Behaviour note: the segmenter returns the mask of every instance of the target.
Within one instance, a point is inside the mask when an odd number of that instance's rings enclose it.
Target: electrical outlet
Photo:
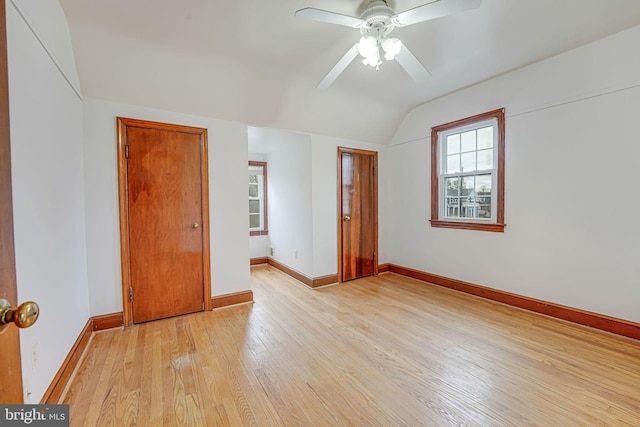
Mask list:
[[[294,258],[297,259],[298,257],[298,250],[294,250]]]
[[[270,255],[273,256],[274,256],[274,248],[272,248],[274,247],[270,248]]]
[[[38,342],[37,340],[32,343],[31,348],[31,356],[32,368],[36,368],[37,365],[39,360],[39,355]]]

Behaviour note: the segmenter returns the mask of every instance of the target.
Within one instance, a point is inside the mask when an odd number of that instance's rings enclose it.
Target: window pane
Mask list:
[[[460,180],[459,176],[454,178],[446,178],[445,183],[446,192],[446,196],[458,196],[459,194],[459,184]]]
[[[461,204],[461,214],[460,216],[464,218],[477,218],[478,210],[478,203],[474,201],[463,201]]]
[[[447,156],[447,173],[456,173],[461,171],[460,168],[460,156],[461,155],[457,154],[455,155]]]
[[[463,177],[462,180],[462,187],[460,193],[461,196],[467,198],[475,198],[475,178],[474,176],[471,176],[467,177]]]
[[[462,152],[476,151],[476,130],[465,132],[461,134],[461,148]]]
[[[459,217],[459,209],[460,199],[456,197],[447,197],[446,199],[446,203],[445,216],[448,217]]]
[[[493,148],[493,126],[488,127],[477,130],[477,138],[478,150],[489,148]]]
[[[477,218],[491,218],[491,207],[492,185],[492,176],[488,174],[484,175],[476,175],[476,201],[478,206],[477,213]]]
[[[266,205],[266,183],[266,165],[261,162],[255,162],[249,161],[249,167],[248,172],[249,180],[248,184],[249,220],[250,231],[262,231],[267,228],[266,219],[264,210]]]
[[[476,200],[475,183],[475,179],[474,175],[469,177],[462,177],[462,185],[461,196],[466,196],[463,198],[461,198],[461,212],[460,216],[464,218],[477,218],[478,205]]]
[[[461,166],[462,172],[470,172],[476,170],[476,152],[474,151],[475,152],[465,153],[461,155],[461,161],[462,165]]]
[[[493,169],[493,149],[486,150],[482,150],[477,152],[477,163],[478,161],[477,168],[479,170],[484,170]]]
[[[259,193],[259,189],[258,184],[251,184],[250,182],[249,187],[249,197],[258,197]]]
[[[484,196],[491,196],[492,188],[492,179],[490,174],[484,175],[476,175],[476,193],[477,197]]]
[[[460,152],[460,134],[454,134],[456,135],[451,135],[447,137],[447,154],[456,154]]]
[[[481,218],[487,218],[487,219],[491,218],[491,197],[478,197],[477,202],[478,200],[478,217]]]

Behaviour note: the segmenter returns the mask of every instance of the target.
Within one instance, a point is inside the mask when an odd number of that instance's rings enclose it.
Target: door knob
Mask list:
[[[351,219],[352,218],[348,215],[345,215],[344,218],[345,221],[350,221]]]
[[[4,299],[0,299],[0,331],[4,330],[9,323],[13,323],[20,328],[27,328],[33,325],[39,317],[39,307],[37,303],[30,301],[24,303],[20,305],[15,309],[12,309],[11,303]]]
[[[190,226],[194,229],[200,228],[199,227],[199,223],[195,222]]]

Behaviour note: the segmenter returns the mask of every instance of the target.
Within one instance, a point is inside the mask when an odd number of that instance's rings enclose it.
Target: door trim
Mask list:
[[[200,136],[201,174],[202,214],[202,222],[201,227],[203,235],[202,243],[203,261],[203,285],[204,311],[212,310],[211,293],[210,252],[208,171],[208,146],[207,129],[127,118],[117,117],[118,192],[119,200],[120,238],[122,277],[123,319],[125,327],[133,324],[132,304],[129,300],[129,289],[131,285],[128,203],[127,166],[125,155],[126,131],[128,127],[134,127],[188,133]]]
[[[374,151],[342,147],[338,147],[338,154],[337,158],[338,168],[338,201],[337,205],[338,239],[338,279],[340,283],[343,282],[342,231],[343,218],[342,209],[342,164],[341,159],[342,153],[347,153],[365,155],[373,157],[375,170],[374,181],[374,192],[373,203],[375,207],[374,218],[374,246],[375,250],[374,269],[374,275],[379,275],[378,266],[378,193],[378,152]]]

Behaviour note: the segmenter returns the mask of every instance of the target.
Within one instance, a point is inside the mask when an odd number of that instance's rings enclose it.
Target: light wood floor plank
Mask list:
[[[252,267],[252,287],[255,303],[173,318],[95,334],[63,401],[71,404],[71,425],[208,426],[457,426],[640,426],[640,342],[542,316],[390,273],[323,288],[312,290],[270,266]]]

